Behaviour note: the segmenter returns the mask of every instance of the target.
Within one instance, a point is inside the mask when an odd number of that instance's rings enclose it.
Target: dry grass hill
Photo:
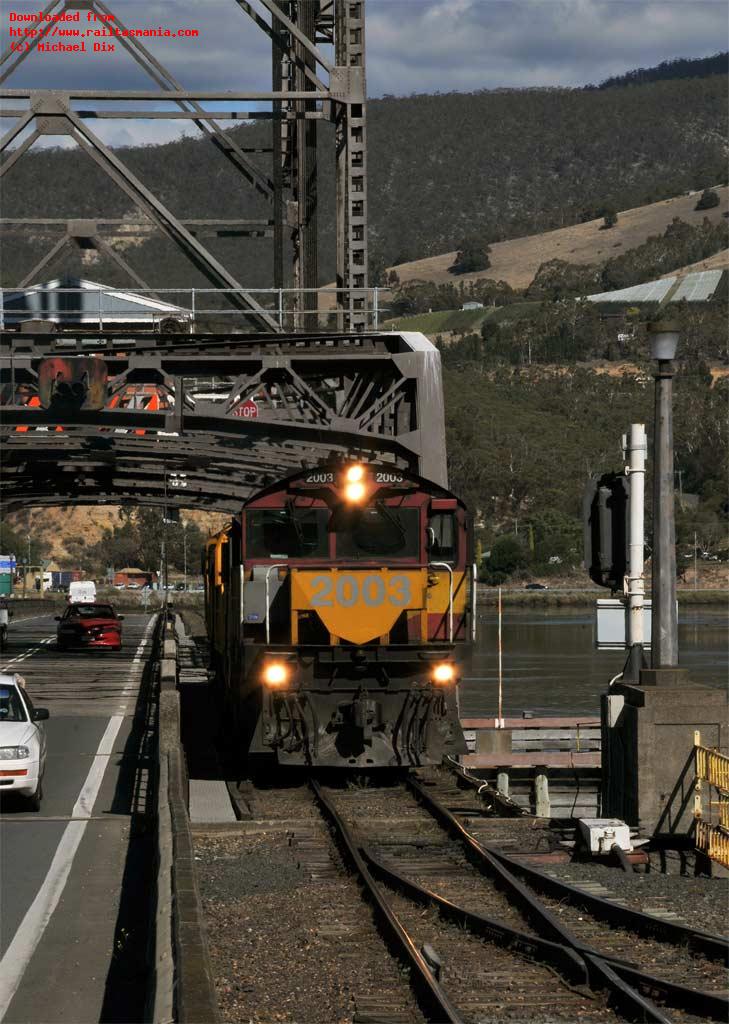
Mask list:
[[[712,270],[729,270],[729,248],[700,261],[662,275],[662,277],[669,277],[677,275],[683,276],[689,273]]]
[[[516,289],[528,288],[542,263],[556,258],[575,264],[599,263],[642,244],[648,237],[662,234],[675,217],[689,224],[700,224],[706,215],[713,223],[729,212],[729,186],[715,188],[720,200],[720,205],[709,210],[695,211],[700,193],[696,192],[656,203],[620,212],[617,224],[609,230],[604,229],[602,218],[564,228],[493,244],[491,248],[491,265],[488,269],[455,276],[448,271],[457,253],[451,252],[399,265],[394,267],[402,283],[415,280],[431,281],[437,284],[474,281],[480,279],[503,280]],[[714,266],[727,266],[727,253],[713,257],[690,269],[709,269]]]
[[[106,530],[110,530],[119,523],[119,506],[101,506],[87,506],[39,508],[7,516],[8,522],[14,527],[35,537],[43,537],[49,549],[47,557],[63,566],[72,567],[75,563],[75,548],[81,537],[85,545],[91,546],[102,539]],[[219,529],[230,518],[223,514],[195,511],[185,511],[180,513],[183,519],[195,522],[206,535]]]

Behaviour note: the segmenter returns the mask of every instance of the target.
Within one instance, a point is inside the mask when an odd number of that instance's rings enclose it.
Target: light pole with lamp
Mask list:
[[[673,414],[672,404],[673,362],[678,347],[679,325],[672,321],[658,321],[648,325],[651,355],[657,362],[655,383],[653,515],[651,669],[674,668],[678,666],[678,641],[676,595],[676,561],[675,538]]]

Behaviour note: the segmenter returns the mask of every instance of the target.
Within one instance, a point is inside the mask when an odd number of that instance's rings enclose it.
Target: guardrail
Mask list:
[[[275,321],[281,331],[311,330],[315,324],[320,330],[340,332],[344,329],[343,320],[352,300],[360,318],[364,318],[367,330],[378,331],[383,314],[390,313],[382,304],[383,298],[390,300],[393,289],[389,287],[359,288],[154,288],[131,286],[66,287],[52,288],[38,285],[0,289],[0,329],[13,329],[24,320],[39,318],[65,324],[83,324],[90,328],[109,329],[121,323],[132,323],[158,329],[170,321],[178,321],[180,330],[192,332],[200,325],[213,320],[250,330],[262,308]],[[245,309],[235,304],[236,297],[251,297],[259,309]],[[56,296],[63,296],[57,303],[52,302]]]
[[[695,789],[694,815],[696,823],[695,839],[697,848],[712,860],[729,869],[729,757],[717,751],[701,745],[700,732],[696,731],[694,735],[695,771],[696,778]],[[708,820],[704,818],[704,783],[708,784]]]
[[[158,680],[157,803],[157,843],[156,908],[146,1020],[152,1024],[201,1024],[218,1024],[219,1016],[194,864],[194,851],[188,811],[188,779],[180,737],[180,705],[178,689],[178,656],[174,614],[166,609],[160,615],[157,637]]]

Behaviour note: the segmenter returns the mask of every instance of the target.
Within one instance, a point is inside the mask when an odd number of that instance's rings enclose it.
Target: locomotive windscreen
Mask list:
[[[420,514],[417,508],[394,508],[381,505],[352,510],[345,520],[336,524],[336,556],[340,558],[370,560],[374,558],[418,558],[420,547]]]
[[[327,526],[330,512],[326,509],[297,509],[288,507],[283,509],[253,509],[246,512],[247,530],[246,537],[248,558],[328,558],[328,539]]]

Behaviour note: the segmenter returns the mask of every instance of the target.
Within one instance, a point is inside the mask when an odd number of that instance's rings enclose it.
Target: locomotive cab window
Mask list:
[[[329,512],[325,509],[307,509],[285,508],[281,509],[255,509],[246,511],[246,544],[247,558],[328,558],[327,524]]]
[[[345,515],[333,516],[332,528],[336,531],[336,552],[338,558],[369,560],[377,558],[419,558],[419,548],[420,512],[414,508],[395,508],[378,504],[367,508],[351,510]]]
[[[435,512],[430,516],[428,533],[429,545],[428,553],[430,561],[439,561],[455,563],[457,559],[458,549],[457,526],[454,512]]]

